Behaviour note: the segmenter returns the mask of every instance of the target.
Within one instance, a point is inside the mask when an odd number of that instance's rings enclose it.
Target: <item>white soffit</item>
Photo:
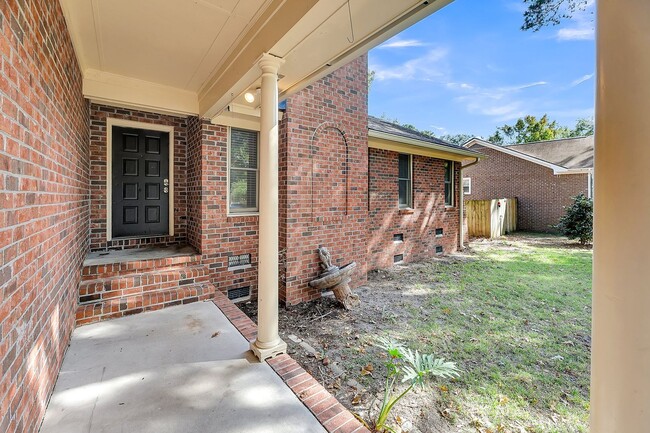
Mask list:
[[[264,51],[286,59],[281,71],[280,90],[283,96],[292,94],[449,3],[452,0],[393,0],[389,1],[365,0],[350,0],[354,38],[353,42],[347,0],[60,0],[84,78],[84,94],[91,100],[178,114],[199,114],[206,117],[213,117],[248,90],[257,86],[260,72],[255,62]]]

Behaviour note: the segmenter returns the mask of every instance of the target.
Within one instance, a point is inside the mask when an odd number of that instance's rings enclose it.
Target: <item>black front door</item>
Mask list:
[[[112,237],[169,235],[169,132],[164,132],[114,126],[112,132]]]

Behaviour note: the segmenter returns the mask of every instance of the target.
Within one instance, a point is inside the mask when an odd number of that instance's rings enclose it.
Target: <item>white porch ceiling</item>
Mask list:
[[[263,52],[268,52],[284,59],[279,85],[282,95],[291,94],[445,5],[452,0],[423,1],[419,0],[349,0],[355,37],[351,44],[350,16],[347,0],[60,0],[84,78],[84,94],[93,101],[178,114],[197,114],[212,118],[234,100],[241,103],[241,94],[256,86],[260,73],[255,62]]]

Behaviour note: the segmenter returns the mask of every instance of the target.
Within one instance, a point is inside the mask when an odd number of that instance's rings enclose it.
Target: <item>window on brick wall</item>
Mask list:
[[[470,177],[467,177],[463,178],[463,194],[466,195],[470,195],[471,193],[471,179]]]
[[[445,161],[444,191],[445,197],[445,206],[454,206],[454,194],[453,175],[454,165],[453,161]]]
[[[400,208],[412,208],[412,159],[411,155],[405,154],[399,154],[398,161],[398,181],[399,199],[398,203]]]
[[[229,136],[229,165],[228,188],[229,213],[249,213],[258,211],[258,184],[259,174],[258,151],[258,132],[240,129],[231,128]]]

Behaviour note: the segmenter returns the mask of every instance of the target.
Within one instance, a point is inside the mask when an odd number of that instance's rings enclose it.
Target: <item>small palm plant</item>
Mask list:
[[[395,404],[417,385],[423,386],[425,378],[429,376],[435,376],[445,378],[451,378],[459,376],[460,371],[453,362],[446,362],[440,358],[436,359],[432,354],[420,354],[417,350],[413,351],[395,340],[384,337],[379,337],[375,345],[388,353],[389,359],[386,364],[387,370],[386,385],[382,404],[374,426],[375,432],[395,431],[387,425],[388,417]],[[409,386],[402,393],[396,394],[395,385],[400,374],[402,378],[401,383],[409,382]]]

